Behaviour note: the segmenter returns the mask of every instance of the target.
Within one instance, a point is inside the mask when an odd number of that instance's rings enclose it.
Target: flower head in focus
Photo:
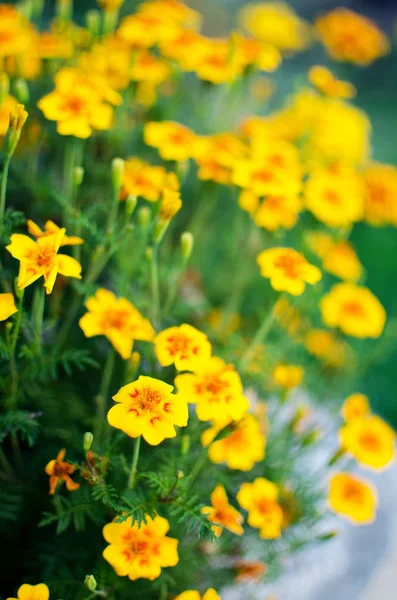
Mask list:
[[[79,324],[86,337],[91,337],[99,335],[105,335],[113,346],[123,359],[127,359],[131,356],[134,340],[149,341],[153,341],[155,333],[149,321],[143,317],[139,311],[124,297],[116,298],[114,294],[108,290],[100,288],[93,297],[89,298],[85,304],[88,312],[80,318]]]
[[[24,584],[20,586],[17,592],[17,598],[7,598],[7,600],[49,600],[49,594],[50,596],[48,585],[41,583],[36,585]]]
[[[328,503],[333,511],[347,518],[354,524],[367,524],[372,523],[375,519],[378,500],[376,489],[368,482],[356,476],[351,475],[347,473],[337,473],[331,477],[328,498]]]
[[[183,324],[178,327],[172,327],[164,330],[157,335],[154,341],[156,355],[159,361],[162,366],[168,366],[175,363],[176,369],[180,371],[187,370],[195,370],[195,368],[208,361],[211,355],[211,345],[206,335],[188,324]]]
[[[243,518],[241,514],[232,506],[229,503],[225,489],[223,485],[218,485],[213,491],[211,495],[211,506],[206,506],[201,509],[202,514],[206,514],[209,521],[213,523],[212,530],[216,537],[220,537],[224,528],[239,536],[243,535],[244,531],[242,526]]]
[[[50,483],[50,489],[49,494],[51,495],[55,494],[56,489],[58,482],[63,481],[66,485],[67,491],[75,491],[81,486],[71,479],[70,475],[74,473],[76,466],[63,461],[67,450],[63,449],[59,451],[56,459],[52,460],[46,465],[45,470],[46,474],[50,476],[49,485]]]
[[[261,272],[262,277],[269,278],[272,287],[277,291],[285,291],[295,296],[301,295],[304,292],[306,283],[313,284],[317,283],[322,277],[321,272],[318,268],[308,262],[303,255],[291,248],[271,248],[273,249],[265,250],[258,255],[257,259]]]
[[[50,220],[46,221],[43,231],[36,223],[29,219],[27,222],[28,231],[30,234],[38,239],[59,233],[60,229],[54,222]],[[84,240],[82,238],[75,236],[68,236],[64,233],[60,246],[71,245],[79,245],[84,243]]]
[[[122,522],[114,521],[105,525],[103,529],[103,535],[108,544],[103,552],[103,556],[119,576],[127,576],[133,581],[143,577],[152,581],[160,576],[162,568],[175,566],[179,561],[177,548],[178,540],[167,536],[169,529],[169,523],[166,519],[157,515],[153,519],[146,514],[145,521],[139,526],[137,522],[132,523],[132,517]]]

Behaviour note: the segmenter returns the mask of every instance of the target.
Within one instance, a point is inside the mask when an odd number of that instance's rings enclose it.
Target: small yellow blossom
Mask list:
[[[273,376],[276,382],[282,387],[288,390],[293,388],[299,386],[302,381],[304,374],[304,370],[302,367],[295,365],[280,364],[276,366],[274,371]]]
[[[163,59],[155,56],[146,50],[143,50],[136,54],[130,72],[132,82],[133,81],[150,83],[154,85],[158,85],[167,79],[171,72],[168,63]]]
[[[234,507],[229,504],[228,498],[225,489],[223,485],[217,485],[211,495],[211,502],[212,506],[206,506],[201,509],[202,514],[206,514],[209,521],[215,524],[211,528],[216,537],[220,537],[224,528],[239,536],[243,535],[244,531],[243,526],[242,528],[243,517]]]
[[[379,417],[370,414],[359,418],[355,418],[347,422],[339,431],[339,436],[342,449],[355,458],[360,465],[376,470],[380,470],[390,465],[395,458],[395,441],[396,435],[391,427]]]
[[[173,327],[166,329],[158,334],[154,340],[156,356],[162,366],[168,366],[174,363],[176,369],[180,371],[187,370],[193,371],[203,363],[207,363],[211,355],[211,345],[208,340],[206,335],[188,324],[183,324],[178,327]]]
[[[248,409],[249,405],[248,401],[243,394],[243,388],[241,380],[233,365],[228,365],[220,357],[211,357],[210,359],[197,365],[193,374],[180,374],[175,379],[175,384],[182,397],[188,402],[196,405],[196,412],[199,419],[205,421],[215,419],[230,418],[234,420],[241,419]]]
[[[157,515],[153,519],[146,515],[146,522],[139,526],[136,522],[132,524],[132,517],[120,523],[115,521],[104,526],[103,535],[108,544],[103,553],[103,557],[114,569],[118,576],[127,576],[133,581],[141,578],[148,579],[152,581],[160,576],[162,568],[176,566],[179,561],[177,548],[179,540],[166,536],[169,530],[169,523],[166,519]]]
[[[62,227],[57,233],[39,238],[36,242],[26,235],[20,234],[14,234],[10,237],[12,243],[5,247],[11,254],[15,258],[20,261],[20,266],[18,278],[18,288],[22,289],[28,286],[41,277],[44,277],[44,285],[47,295],[51,293],[58,274],[79,279],[81,279],[81,265],[72,257],[58,253],[59,248],[65,235],[66,230]]]
[[[373,21],[347,8],[337,8],[320,17],[316,21],[315,26],[321,40],[330,56],[336,60],[345,61],[360,65],[368,65],[387,53],[390,46],[388,38],[377,26]]]
[[[54,222],[50,220],[46,221],[43,231],[36,223],[29,219],[27,223],[28,232],[32,235],[37,238],[37,239],[56,234],[61,230]],[[68,236],[64,233],[60,246],[71,245],[79,245],[84,243],[84,240],[82,238],[75,236]]]
[[[105,335],[113,346],[123,359],[127,359],[131,356],[134,340],[151,341],[154,339],[155,333],[149,321],[143,317],[139,311],[126,299],[122,297],[116,298],[114,294],[108,290],[100,288],[93,297],[89,298],[85,304],[88,311],[80,320],[79,324],[86,337],[91,337],[99,335]]]
[[[194,66],[194,70],[197,76],[201,79],[216,85],[219,84],[230,83],[236,79],[243,71],[244,66],[239,55],[233,48],[231,39],[223,39],[203,38],[201,42]]]
[[[255,37],[267,43],[272,45],[282,51],[295,51],[304,49],[310,43],[311,37],[310,25],[298,16],[290,5],[284,2],[266,2],[253,3],[249,2],[244,5],[239,14],[239,19],[242,27]]]
[[[164,221],[169,221],[182,207],[182,201],[179,191],[166,186],[162,189],[162,195],[159,212],[159,217]]]
[[[122,180],[122,187],[121,198],[124,199],[130,195],[143,198],[149,201],[154,202],[158,200],[162,191],[166,173],[164,168],[159,166],[153,166],[138,158],[134,157],[125,161]]]
[[[17,104],[16,100],[13,96],[7,95],[4,99],[0,106],[0,136],[4,136],[9,128],[10,118],[11,113],[14,109]]]
[[[172,438],[176,436],[175,425],[182,427],[187,426],[188,416],[188,409],[186,400],[179,394],[172,394],[173,387],[159,380],[145,376],[140,376],[138,380],[123,386],[113,398],[117,404],[111,408],[108,414],[108,421],[110,425],[123,431],[129,436],[134,438],[141,435],[150,445],[157,445],[167,438]]]
[[[347,349],[345,343],[337,339],[333,332],[319,329],[311,329],[307,334],[305,338],[305,345],[309,353],[318,358],[328,366],[335,367],[339,367],[343,365],[346,359]]]
[[[0,57],[8,57],[14,55],[19,55],[25,51],[29,44],[29,36],[30,32],[29,25],[22,16],[20,12],[11,4],[2,4],[0,7]]]
[[[259,534],[262,539],[272,539],[280,537],[283,518],[283,511],[278,501],[278,489],[275,484],[262,477],[258,477],[251,483],[243,483],[237,495],[237,500],[242,507],[248,511],[248,516],[247,521],[250,526],[259,529]]]
[[[367,222],[374,226],[390,225],[397,226],[397,168],[393,165],[377,163],[371,163],[362,173],[367,193],[365,198],[364,211],[364,217]]]
[[[317,283],[322,277],[321,272],[318,268],[312,265],[306,260],[302,254],[290,248],[273,248],[264,251],[258,255],[257,260],[263,277],[270,279],[271,286],[278,291],[285,291],[295,296],[301,295],[304,292],[306,283],[313,284]]]
[[[49,600],[50,593],[47,585],[43,583],[35,585],[25,584],[21,585],[17,592],[17,598],[7,598],[7,600]]]
[[[50,461],[45,468],[46,474],[50,476],[49,482],[50,488],[49,494],[51,495],[55,494],[56,488],[59,481],[64,481],[68,491],[75,491],[81,486],[71,479],[70,475],[74,473],[76,466],[64,461],[66,450],[62,448],[59,452],[56,459]]]
[[[353,84],[349,82],[336,79],[330,70],[323,66],[315,65],[309,71],[309,80],[320,92],[327,96],[345,98],[349,99],[356,95],[356,90]]]
[[[221,600],[221,598],[213,588],[210,588],[201,596],[200,592],[193,590],[188,590],[178,595],[174,600]]]
[[[334,241],[330,235],[320,232],[309,233],[307,237],[308,244],[311,248],[322,260],[322,267],[328,272],[345,281],[349,281],[356,282],[361,278],[363,271],[362,265],[352,245],[347,241],[342,240],[338,241]]]
[[[386,319],[386,313],[384,308],[379,301],[368,288],[359,286],[352,283],[341,283],[333,286],[330,292],[323,297],[320,303],[320,307],[324,323],[330,327],[338,327],[347,335],[359,338],[377,338],[382,334]]]
[[[368,482],[356,476],[351,475],[347,473],[337,473],[331,478],[328,496],[328,503],[333,511],[347,518],[354,524],[368,524],[373,522],[376,516],[376,512],[378,501],[376,489]]]
[[[131,54],[130,50],[126,44],[116,36],[108,36],[99,43],[94,44],[89,51],[83,52],[79,55],[78,64],[82,71],[89,74],[95,73],[105,80],[110,87],[115,90],[122,90],[127,87],[131,79]]]
[[[297,194],[282,194],[278,195],[269,195],[261,201],[254,214],[254,220],[257,225],[269,231],[275,231],[280,228],[291,229],[296,225],[302,206],[301,200]]]
[[[229,468],[244,471],[249,471],[254,467],[255,463],[263,460],[265,455],[266,439],[261,430],[260,422],[251,414],[247,414],[239,422],[224,421],[214,421],[211,427],[202,434],[202,442],[203,446],[209,446],[208,455],[211,461],[217,464],[225,463]],[[215,439],[218,433],[227,425],[232,429],[231,433],[219,440]]]
[[[161,157],[165,160],[185,161],[191,157],[194,150],[195,134],[189,129],[181,124],[169,121],[151,122],[145,124],[144,129],[144,140],[147,145],[157,148]]]
[[[15,305],[14,297],[12,293],[0,293],[0,321],[3,321],[7,319],[18,311]]]
[[[356,418],[364,417],[370,415],[371,411],[369,401],[367,396],[363,394],[359,393],[354,393],[346,398],[341,409],[341,415],[343,419],[347,422],[349,422]]]

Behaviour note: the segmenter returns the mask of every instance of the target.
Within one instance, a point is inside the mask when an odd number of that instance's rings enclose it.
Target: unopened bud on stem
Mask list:
[[[186,260],[190,258],[194,245],[194,238],[192,233],[188,232],[183,232],[180,239],[182,257]]]

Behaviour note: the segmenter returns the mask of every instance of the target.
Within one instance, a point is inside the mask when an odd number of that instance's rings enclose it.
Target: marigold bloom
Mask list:
[[[243,483],[237,495],[237,500],[242,507],[248,511],[248,516],[247,521],[250,526],[259,529],[259,534],[262,539],[272,539],[280,537],[283,518],[283,511],[278,502],[278,489],[275,484],[262,477],[258,477],[251,483]]]
[[[260,424],[256,418],[251,414],[247,414],[239,421],[234,423],[230,421],[214,421],[211,427],[204,432],[201,439],[203,446],[209,446],[208,455],[211,461],[216,464],[226,463],[229,468],[244,471],[249,471],[254,467],[255,463],[263,460],[265,455],[266,439],[261,430]],[[232,432],[221,439],[213,441],[221,430],[228,425],[232,428]]]
[[[105,80],[110,87],[115,90],[122,90],[127,87],[131,79],[131,52],[127,45],[116,36],[108,36],[102,40],[102,43],[97,43],[92,46],[89,51],[83,52],[79,55],[78,64],[81,70],[88,74],[95,73]]]
[[[147,145],[157,148],[161,157],[165,160],[185,161],[191,157],[194,149],[195,134],[189,129],[181,124],[170,121],[165,121],[161,122],[150,122],[145,124],[144,129],[144,140]]]
[[[360,65],[368,65],[387,53],[390,45],[387,37],[378,27],[374,21],[346,8],[337,8],[322,16],[316,20],[315,26],[321,40],[330,56],[336,60],[345,61]]]
[[[7,95],[4,99],[2,103],[0,103],[0,136],[4,136],[6,134],[9,127],[10,119],[10,115],[12,111],[13,111],[17,104],[17,100],[13,96]],[[1,4],[0,7],[1,10]]]
[[[163,59],[150,54],[150,52],[143,50],[136,54],[132,65],[130,73],[132,81],[145,82],[150,83],[154,85],[158,85],[164,81],[170,76],[171,71],[167,62]]]
[[[164,168],[159,166],[153,166],[135,157],[127,159],[124,166],[122,181],[122,200],[130,195],[143,198],[149,201],[154,202],[158,200],[162,191],[166,173]]]
[[[155,345],[154,349],[158,360],[162,366],[168,366],[174,363],[176,369],[180,371],[189,370],[195,371],[196,367],[200,367],[201,363],[205,363],[210,359],[211,353],[211,345],[206,335],[190,325],[186,324],[168,328],[158,334],[154,340]]]
[[[368,524],[373,522],[376,516],[376,511],[378,503],[377,492],[375,488],[368,482],[356,476],[351,475],[347,473],[337,473],[331,478],[328,496],[328,503],[333,511],[347,518],[354,524]]]
[[[7,319],[18,311],[15,305],[14,297],[12,293],[0,293],[0,321],[3,321]]]
[[[367,193],[365,197],[364,212],[364,217],[367,222],[374,226],[391,225],[397,226],[397,169],[394,165],[376,163],[372,163],[362,173]]]
[[[81,279],[81,265],[72,257],[57,253],[62,242],[66,231],[63,227],[56,234],[44,236],[40,238],[35,242],[28,236],[21,234],[14,234],[10,237],[12,243],[5,247],[11,254],[15,258],[20,261],[20,266],[18,278],[18,288],[22,289],[28,286],[41,277],[44,276],[44,285],[47,294],[51,294],[57,275],[59,274],[70,277]]]
[[[323,66],[317,65],[310,68],[309,73],[309,80],[319,91],[328,96],[344,98],[348,99],[354,97],[356,94],[356,90],[353,84],[349,82],[336,79],[330,70]]]
[[[247,561],[243,560],[238,562],[234,565],[237,570],[237,575],[235,581],[239,583],[243,583],[256,582],[267,572],[268,568],[266,564],[260,561]]]
[[[47,585],[43,583],[35,585],[25,584],[20,586],[17,592],[17,598],[7,598],[7,600],[49,600],[49,589]]]
[[[199,162],[207,158],[209,154],[220,165],[224,167],[230,168],[242,157],[246,154],[247,148],[243,141],[235,134],[225,132],[209,136],[197,136],[195,141],[194,152],[194,159]]]
[[[243,535],[244,531],[243,526],[242,528],[243,517],[234,507],[229,504],[228,498],[225,489],[223,485],[217,485],[211,495],[211,502],[212,506],[206,506],[201,509],[202,514],[207,514],[208,520],[214,524],[211,528],[216,537],[220,537],[224,528],[239,536]]]
[[[274,46],[282,51],[291,51],[302,50],[310,43],[311,37],[310,25],[300,18],[288,4],[283,2],[270,2],[252,3],[248,2],[241,10],[239,14],[239,19],[242,27],[255,37],[265,42]]]
[[[228,365],[220,357],[213,357],[195,366],[195,374],[180,374],[175,379],[175,384],[179,392],[186,401],[196,405],[196,412],[199,419],[203,421],[222,418],[240,419],[249,408],[248,400],[243,396],[243,388],[241,380],[233,365]]]
[[[176,566],[179,560],[177,548],[179,540],[166,536],[169,529],[168,520],[157,515],[154,519],[146,515],[146,523],[142,523],[140,527],[137,523],[132,524],[132,518],[120,523],[114,522],[105,525],[103,529],[103,536],[109,544],[103,552],[103,556],[119,576],[127,576],[133,581],[142,578],[153,580],[160,576],[162,568]]]
[[[314,284],[318,282],[322,276],[321,271],[316,267],[308,262],[302,254],[290,248],[274,248],[265,250],[258,255],[257,262],[260,267],[262,277],[270,279],[271,286],[278,291],[285,291],[295,296],[301,295],[305,289],[305,283]]]
[[[17,11],[15,7],[10,4],[2,4],[0,7],[0,56],[5,57],[20,54],[25,51],[29,43],[29,39],[30,29],[28,24],[19,11]]]
[[[276,382],[282,387],[288,390],[300,385],[304,375],[304,370],[302,367],[295,365],[280,364],[276,366],[274,371],[273,376]]]
[[[116,298],[114,294],[106,289],[100,288],[95,295],[88,299],[85,305],[88,311],[80,320],[79,324],[86,337],[91,337],[99,335],[105,335],[113,346],[123,359],[127,359],[131,356],[134,340],[151,341],[154,339],[155,333],[149,321],[143,317],[139,311],[124,297]]]
[[[218,84],[229,83],[235,80],[243,71],[244,66],[237,52],[233,51],[231,40],[227,39],[222,39],[202,38],[201,44],[196,59],[194,66],[194,70],[198,77],[203,80],[216,85]]]
[[[357,221],[363,218],[364,210],[364,197],[365,191],[361,181],[355,176],[342,176],[327,169],[318,169],[312,173],[305,187],[305,200],[307,208],[315,215],[315,217],[327,225],[333,227],[339,227],[348,226]]]
[[[182,208],[182,201],[179,191],[166,186],[162,189],[162,195],[160,207],[159,212],[159,217],[164,221],[169,221]]]
[[[50,488],[49,494],[51,495],[55,494],[56,488],[59,481],[64,481],[68,491],[76,491],[80,486],[80,484],[75,482],[71,479],[70,475],[74,473],[76,466],[66,462],[64,460],[66,449],[61,449],[57,455],[56,459],[52,460],[46,465],[45,470],[46,474],[50,476],[49,482]]]
[[[256,225],[270,231],[275,231],[280,228],[291,229],[296,225],[302,206],[301,200],[297,194],[288,194],[270,195],[263,199],[255,208],[253,208],[255,202],[251,197],[251,202],[248,196],[251,192],[244,190],[240,195],[239,202],[242,208],[246,207],[250,202],[253,209],[253,217]]]
[[[305,340],[305,345],[307,350],[322,361],[328,366],[339,367],[343,365],[345,361],[347,352],[346,344],[336,338],[336,336],[330,331],[318,329],[312,329],[307,334]]]
[[[369,401],[367,396],[363,394],[359,393],[355,393],[348,396],[345,400],[342,406],[341,411],[341,416],[346,422],[350,422],[354,419],[370,415],[371,411]]]
[[[38,239],[51,235],[58,234],[61,228],[58,227],[54,222],[50,220],[46,221],[43,231],[36,223],[29,219],[27,223],[28,232],[32,235]],[[84,240],[82,238],[75,236],[68,236],[64,233],[60,246],[71,245],[79,245],[84,243]]]
[[[368,288],[359,286],[352,283],[341,283],[333,286],[330,292],[323,297],[320,303],[320,307],[324,323],[330,327],[338,327],[347,335],[359,338],[377,338],[382,334],[386,319],[386,311],[379,301]]]
[[[220,596],[217,593],[213,588],[210,588],[204,593],[202,597],[199,591],[193,590],[189,590],[182,593],[177,596],[174,600],[221,600]]]
[[[396,435],[391,427],[379,417],[371,414],[360,418],[355,418],[347,422],[339,431],[339,436],[342,449],[353,456],[360,465],[376,470],[380,470],[390,465],[395,458],[395,441]]]
[[[308,237],[309,246],[322,260],[322,267],[328,272],[346,281],[350,281],[355,282],[359,280],[363,272],[363,267],[352,245],[347,241],[342,240],[334,242],[330,235],[320,232],[310,233]]]
[[[157,445],[167,438],[172,438],[176,436],[175,425],[182,427],[187,426],[188,416],[188,409],[186,400],[179,394],[172,394],[173,387],[159,380],[145,376],[140,376],[138,380],[123,386],[112,399],[119,404],[112,407],[108,413],[108,421],[110,425],[123,431],[132,438],[142,435],[150,445]]]

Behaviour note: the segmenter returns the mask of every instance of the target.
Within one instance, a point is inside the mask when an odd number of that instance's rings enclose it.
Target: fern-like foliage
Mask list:
[[[58,495],[54,496],[52,501],[55,511],[54,513],[49,512],[45,512],[39,524],[40,527],[56,523],[56,532],[59,534],[65,531],[72,525],[75,530],[79,532],[85,529],[87,519],[97,524],[101,523],[102,519],[101,515],[99,515],[93,502],[88,488],[81,488],[68,497]]]
[[[11,433],[18,434],[22,440],[27,442],[30,447],[33,446],[40,432],[40,425],[38,419],[40,415],[39,413],[33,413],[26,411],[19,410],[10,411],[0,416],[0,441],[2,440]]]

